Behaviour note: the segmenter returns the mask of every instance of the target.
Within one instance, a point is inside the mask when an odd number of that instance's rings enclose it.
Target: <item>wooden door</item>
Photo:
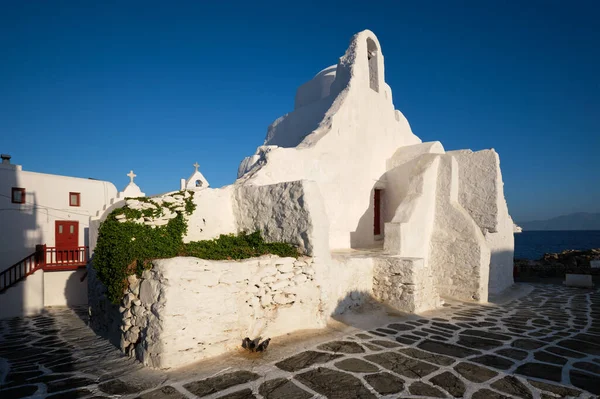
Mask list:
[[[381,191],[383,191],[379,189],[375,189],[374,192],[374,235],[380,235],[381,233]]]
[[[56,261],[61,262],[74,262],[78,260],[78,221],[55,221],[55,237],[56,257]]]

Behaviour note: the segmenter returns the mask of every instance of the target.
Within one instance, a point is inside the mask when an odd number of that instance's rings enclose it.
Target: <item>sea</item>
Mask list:
[[[594,248],[600,248],[600,230],[588,230],[586,231],[525,231],[514,234],[515,240],[515,245],[514,258],[519,259],[528,259],[535,260],[539,259],[546,253],[557,253],[562,251],[571,249],[578,250],[588,250]]]

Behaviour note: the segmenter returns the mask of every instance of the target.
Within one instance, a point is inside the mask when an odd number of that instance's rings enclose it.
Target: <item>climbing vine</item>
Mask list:
[[[242,259],[268,254],[296,257],[299,255],[297,248],[287,243],[266,243],[259,232],[224,235],[212,240],[184,243],[183,238],[187,231],[187,222],[186,217],[194,212],[196,206],[193,201],[193,196],[183,191],[162,198],[174,198],[173,202],[145,197],[129,199],[126,206],[116,209],[110,213],[100,227],[92,265],[96,271],[98,279],[107,287],[109,300],[116,304],[120,303],[127,287],[127,276],[136,274],[140,277],[144,269],[149,268],[151,260],[179,256],[192,256],[211,260]]]

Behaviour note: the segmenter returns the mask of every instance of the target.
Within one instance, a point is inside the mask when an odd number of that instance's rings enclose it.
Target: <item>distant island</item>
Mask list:
[[[519,222],[518,224],[524,231],[541,230],[600,230],[600,213],[582,213],[574,213],[553,218],[546,220],[542,220],[523,222]]]

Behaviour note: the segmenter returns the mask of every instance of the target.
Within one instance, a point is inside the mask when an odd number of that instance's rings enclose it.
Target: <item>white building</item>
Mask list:
[[[223,234],[260,230],[267,241],[294,243],[308,256],[304,259],[256,258],[242,262],[208,261],[183,257],[153,262],[153,268],[144,272],[141,282],[134,278],[122,306],[133,306],[132,312],[119,313],[103,300],[103,288],[90,271],[90,300],[92,324],[105,331],[117,325],[123,351],[135,354],[144,364],[162,368],[179,366],[235,348],[244,336],[278,336],[297,330],[324,327],[329,319],[372,299],[402,311],[417,313],[440,306],[444,297],[467,301],[487,302],[490,293],[500,293],[513,283],[513,225],[504,196],[499,156],[493,149],[474,152],[467,150],[446,152],[440,142],[421,143],[400,111],[394,109],[391,89],[384,80],[384,59],[379,41],[370,30],[356,34],[338,64],[325,69],[297,89],[294,110],[271,123],[264,144],[251,156],[244,159],[238,169],[238,179],[232,186],[194,190],[195,211],[189,216],[185,241],[209,240]],[[196,178],[182,183],[182,188],[196,187]],[[139,315],[128,319],[123,314]],[[104,214],[92,226],[97,227]]]
[[[85,266],[87,255],[89,219],[117,197],[117,190],[111,182],[25,171],[21,165],[10,164],[10,156],[3,154],[0,166],[0,248],[0,293],[0,318],[15,315],[32,314],[47,306],[87,303],[87,282],[80,280],[86,269],[76,269],[80,265]],[[32,270],[32,258],[12,270],[8,270],[34,253],[38,245],[46,245],[45,264],[55,264],[53,273]],[[27,279],[9,288],[23,273],[32,273]]]

